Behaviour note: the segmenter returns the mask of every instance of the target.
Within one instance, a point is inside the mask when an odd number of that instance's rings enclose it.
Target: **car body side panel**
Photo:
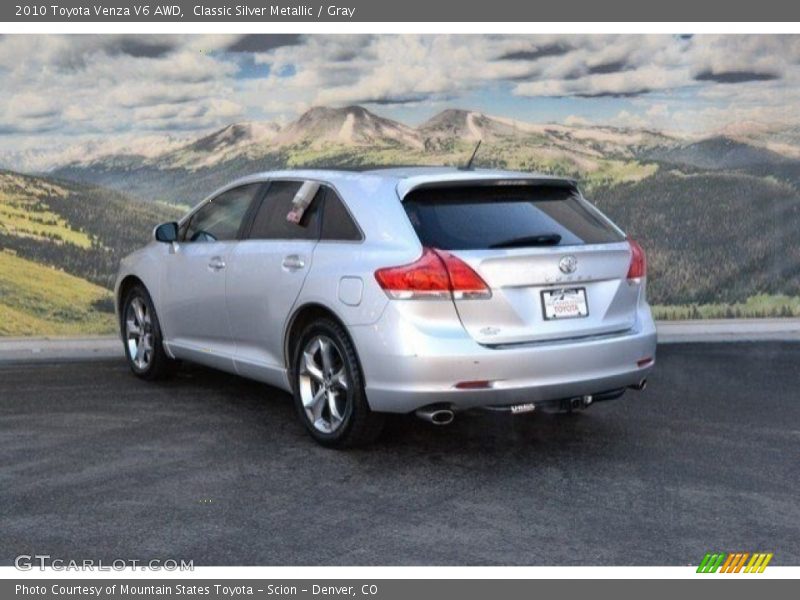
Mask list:
[[[421,256],[422,248],[397,198],[393,182],[368,176],[363,178],[349,177],[344,181],[337,180],[335,188],[365,235],[365,239],[361,242],[320,240],[315,249],[312,267],[286,325],[287,331],[296,312],[309,305],[319,305],[327,308],[348,327],[370,325],[378,321],[390,300],[374,279],[374,271],[387,266],[407,264]],[[358,298],[354,301],[353,290],[357,290]]]
[[[117,317],[119,321],[122,308],[121,303],[125,300],[121,296],[120,288],[123,281],[131,276],[140,280],[146,287],[156,308],[157,313],[161,315],[161,285],[163,274],[163,258],[169,251],[169,244],[160,243],[153,241],[142,248],[128,255],[121,260],[114,288],[115,306]],[[161,323],[162,331],[167,329],[168,323]]]
[[[285,373],[283,334],[285,322],[293,307],[313,266],[314,240],[244,240],[238,244],[232,255],[227,275],[227,311],[231,323],[232,335],[237,342],[236,369],[239,374],[284,388],[288,386]],[[284,263],[288,256],[295,260],[295,268],[287,268]]]
[[[234,369],[233,360],[236,350],[236,342],[232,339],[225,303],[225,290],[226,268],[215,269],[211,267],[212,263],[225,264],[230,261],[230,255],[236,245],[234,241],[214,242],[175,243],[175,253],[169,253],[163,260],[162,268],[164,275],[160,292],[161,301],[160,318],[170,326],[165,333],[172,353],[177,357],[229,371]]]
[[[311,270],[298,299],[297,307],[310,304],[317,304],[331,308],[346,326],[367,325],[376,321],[380,316],[389,300],[385,293],[375,283],[370,265],[380,261],[381,257],[367,244],[351,242],[327,242],[321,241],[316,246]],[[351,290],[357,289],[357,295]]]

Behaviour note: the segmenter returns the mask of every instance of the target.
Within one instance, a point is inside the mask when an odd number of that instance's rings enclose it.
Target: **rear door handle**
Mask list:
[[[294,271],[299,270],[305,267],[305,260],[300,256],[295,254],[284,257],[282,264],[283,268],[290,271]]]
[[[210,269],[214,271],[218,271],[224,269],[226,265],[225,261],[220,257],[216,256],[212,257],[208,265]]]

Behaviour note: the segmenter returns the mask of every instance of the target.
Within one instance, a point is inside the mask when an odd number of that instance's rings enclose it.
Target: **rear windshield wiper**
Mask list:
[[[558,245],[562,239],[561,235],[554,233],[549,233],[540,235],[519,237],[492,244],[488,247],[493,249],[500,248],[535,246],[547,246]]]

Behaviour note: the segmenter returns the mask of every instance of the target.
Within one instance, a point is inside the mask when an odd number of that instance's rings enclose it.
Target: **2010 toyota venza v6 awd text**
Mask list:
[[[325,445],[343,447],[369,442],[379,434],[385,413],[415,413],[434,423],[447,424],[459,410],[479,407],[523,413],[535,408],[569,410],[619,396],[628,388],[642,389],[655,360],[656,331],[645,296],[646,266],[643,250],[582,197],[573,180],[521,173],[447,168],[399,168],[359,172],[312,170],[263,173],[233,182],[202,202],[179,222],[158,225],[151,243],[123,259],[116,284],[117,307],[126,354],[133,373],[147,380],[162,377],[182,358],[258,380],[292,392],[299,417],[314,439]]]

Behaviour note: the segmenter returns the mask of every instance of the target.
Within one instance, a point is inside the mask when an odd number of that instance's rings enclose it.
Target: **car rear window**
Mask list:
[[[555,245],[576,245],[618,242],[625,239],[604,216],[581,197],[574,188],[565,186],[539,185],[486,185],[480,186],[442,188],[438,187],[424,188],[410,192],[404,202],[404,208],[422,244],[446,250],[458,250]]]

